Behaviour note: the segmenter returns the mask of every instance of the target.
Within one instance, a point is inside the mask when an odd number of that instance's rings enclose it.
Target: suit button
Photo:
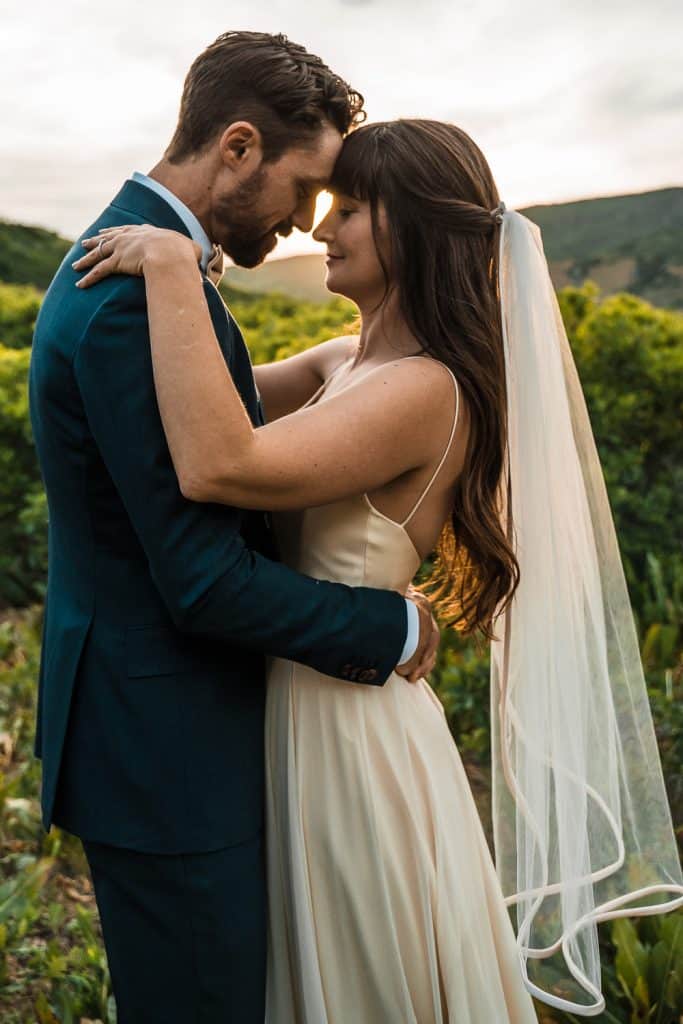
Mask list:
[[[369,682],[375,680],[377,677],[377,670],[373,669],[367,669],[360,672],[359,677],[359,681],[364,682]]]

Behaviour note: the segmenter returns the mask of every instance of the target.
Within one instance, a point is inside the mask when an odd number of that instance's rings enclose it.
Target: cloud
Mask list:
[[[470,133],[484,151],[509,206],[660,187],[680,182],[680,158],[675,149],[683,129],[683,87],[679,51],[683,14],[679,0],[655,0],[645,8],[640,0],[576,0],[570,5],[552,5],[543,0],[489,0],[485,6],[467,0],[323,0],[236,0],[226,7],[222,0],[207,0],[193,9],[177,0],[119,0],[113,9],[81,0],[43,0],[24,6],[0,0],[0,96],[4,126],[0,138],[0,217],[50,225],[72,235],[88,223],[133,169],[146,170],[156,162],[174,128],[184,76],[193,58],[220,33],[232,27],[284,32],[318,54],[365,95],[371,120],[409,115],[450,119]],[[295,234],[286,246],[302,244]]]

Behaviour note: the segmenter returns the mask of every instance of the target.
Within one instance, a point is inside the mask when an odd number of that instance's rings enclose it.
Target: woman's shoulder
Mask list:
[[[433,433],[434,420],[442,415],[451,415],[460,431],[466,431],[469,418],[457,375],[443,362],[426,354],[400,357],[375,368],[365,379],[368,388],[373,387],[376,394],[382,394],[377,389],[380,384],[391,384],[383,393],[389,403],[398,401],[401,405],[403,424],[407,430],[416,432],[425,431],[428,436]]]
[[[351,358],[355,353],[358,343],[358,335],[343,335],[322,342],[309,351],[316,370],[323,382],[343,363]]]
[[[446,364],[426,354],[417,354],[399,357],[377,367],[377,373],[388,372],[403,386],[418,392],[422,392],[431,388],[436,388],[439,396],[452,391],[457,384],[457,377]]]

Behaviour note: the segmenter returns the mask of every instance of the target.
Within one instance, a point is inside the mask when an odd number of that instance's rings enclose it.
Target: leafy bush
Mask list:
[[[0,604],[22,606],[43,596],[46,570],[46,541],[47,507],[43,492],[28,414],[27,379],[30,355],[29,349],[14,350],[0,346]]]
[[[596,287],[590,283],[582,289],[566,289],[560,293],[560,303],[578,369],[602,463],[632,598],[639,607],[643,597],[634,592],[645,575],[645,557],[648,550],[664,560],[678,553],[683,532],[683,318],[682,314],[658,309],[631,295],[619,294],[599,303]]]
[[[77,1024],[83,1017],[114,1024],[114,1004],[93,891],[80,841],[54,828],[47,836],[41,825],[39,798],[41,765],[32,755],[35,720],[36,686],[42,611],[38,607],[0,622],[0,838],[2,853],[0,860],[0,1018],[4,1024],[24,1024],[28,1021],[44,1024]]]
[[[355,332],[354,321],[357,315],[356,307],[345,299],[335,298],[325,304],[299,301],[277,293],[264,296],[250,296],[227,289],[222,289],[228,306],[242,330],[255,364],[270,362],[295,354],[332,337]]]
[[[0,343],[9,348],[17,349],[30,347],[34,331],[36,320],[42,299],[41,293],[33,287],[28,285],[21,286],[4,284],[0,281]]]

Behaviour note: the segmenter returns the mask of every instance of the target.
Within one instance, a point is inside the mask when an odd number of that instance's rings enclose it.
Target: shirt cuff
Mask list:
[[[419,619],[417,607],[413,601],[406,599],[407,611],[407,635],[404,647],[398,664],[403,665],[411,659],[415,653],[417,649],[419,638]]]

